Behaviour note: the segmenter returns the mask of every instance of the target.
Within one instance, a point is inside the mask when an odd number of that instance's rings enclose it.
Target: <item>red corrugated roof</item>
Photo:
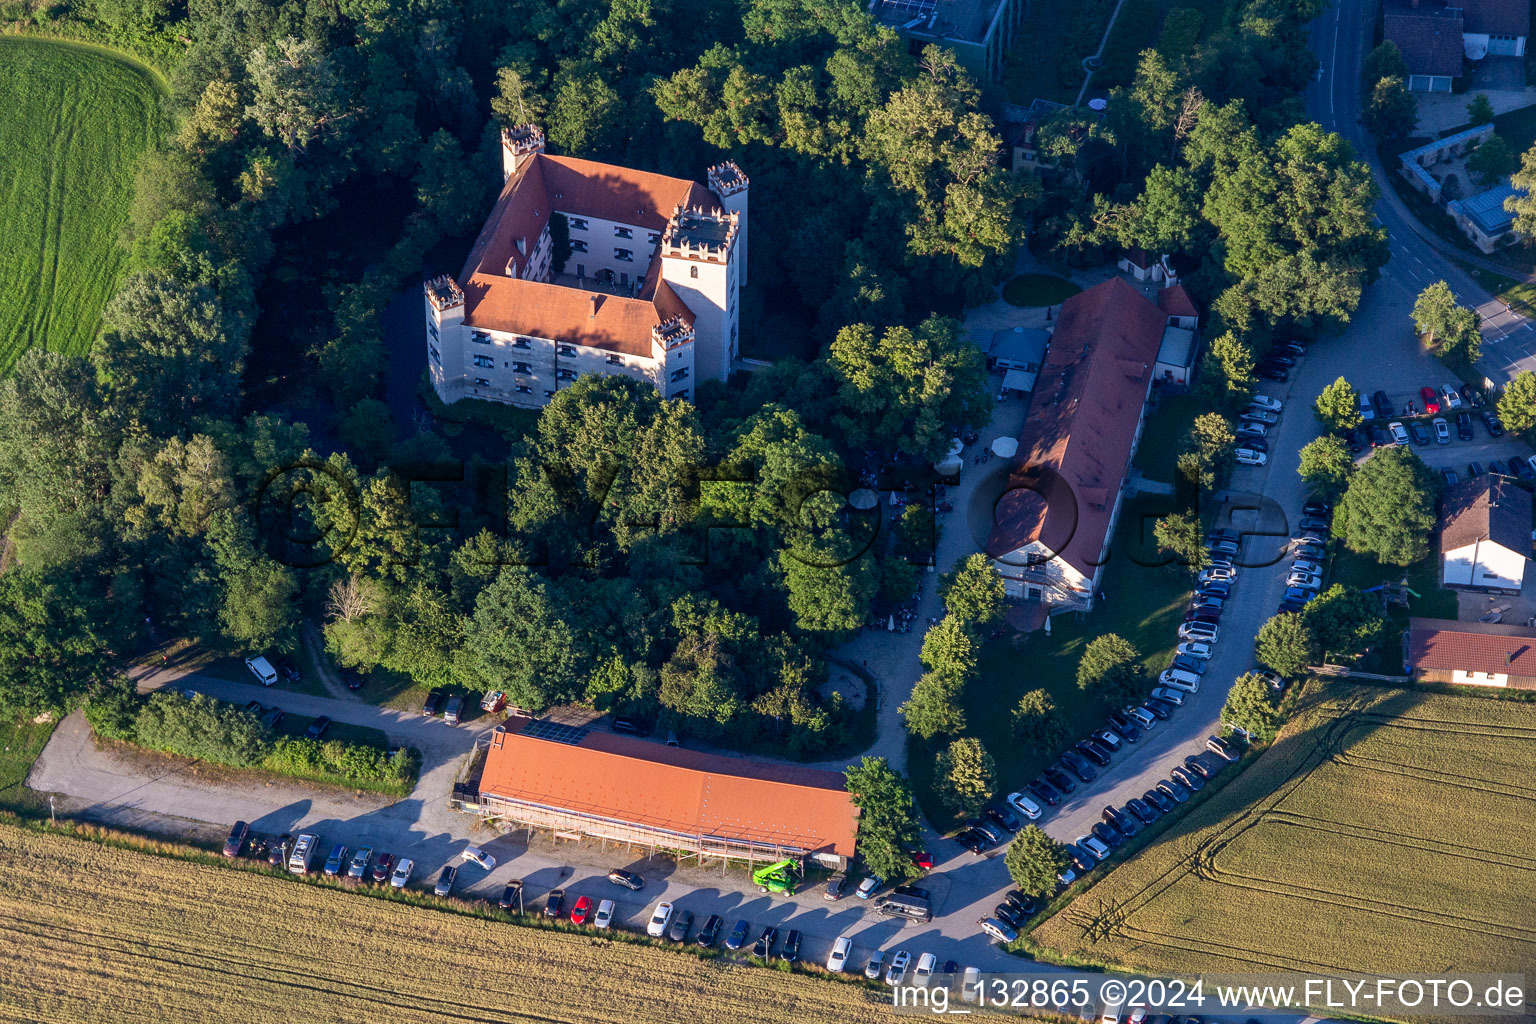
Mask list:
[[[839,773],[702,753],[606,733],[590,732],[576,745],[507,732],[491,744],[480,783],[480,793],[681,833],[788,846],[852,857],[859,815]]]
[[[1190,295],[1182,285],[1177,284],[1159,291],[1157,300],[1159,308],[1170,317],[1198,317],[1198,311]]]
[[[1433,669],[1536,677],[1536,629],[1513,625],[1418,618],[1411,618],[1409,631],[1408,664],[1415,670]]]
[[[1038,540],[1085,576],[1092,576],[1101,557],[1116,496],[1120,489],[1166,323],[1166,314],[1121,277],[1115,277],[1065,300],[1044,366],[1038,378],[1007,491],[999,502],[986,551],[998,559]]]

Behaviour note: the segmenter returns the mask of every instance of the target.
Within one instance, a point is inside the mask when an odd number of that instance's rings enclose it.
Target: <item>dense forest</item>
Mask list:
[[[0,706],[31,711],[67,709],[149,643],[148,628],[226,651],[293,648],[310,622],[341,664],[401,673],[421,683],[504,688],[523,707],[580,699],[720,741],[770,743],[804,757],[840,744],[849,711],[817,694],[831,646],[913,592],[924,553],[909,532],[893,546],[841,498],[870,471],[922,466],[992,411],[983,362],[957,320],[966,306],[991,299],[1024,243],[1052,263],[1098,263],[1120,245],[1185,254],[1218,336],[1204,376],[1216,401],[1251,384],[1251,355],[1277,333],[1347,318],[1386,250],[1370,212],[1375,187],[1339,137],[1299,124],[1300,92],[1315,66],[1304,41],[1316,0],[1232,0],[1218,25],[1147,51],[1104,115],[1067,108],[1041,129],[1047,174],[1008,172],[995,104],[946,50],[916,53],[848,0],[311,2],[97,0],[55,10],[3,4],[13,22],[113,43],[164,65],[171,87],[168,136],[143,161],[124,241],[132,260],[88,361],[32,349],[0,387],[0,511],[10,523],[0,594]],[[691,177],[729,155],[753,180],[752,285],[743,296],[744,347],[778,363],[680,404],[623,380],[589,378],[566,390],[502,451],[468,450],[440,432],[393,418],[384,398],[386,305],[462,256],[499,183],[499,128],[528,120],[543,124],[552,150]],[[420,470],[464,459],[457,485]]]

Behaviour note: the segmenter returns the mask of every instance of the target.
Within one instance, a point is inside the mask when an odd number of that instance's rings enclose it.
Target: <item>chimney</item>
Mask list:
[[[589,318],[595,318],[598,307],[598,297],[596,293],[592,293],[590,296],[590,309]]]

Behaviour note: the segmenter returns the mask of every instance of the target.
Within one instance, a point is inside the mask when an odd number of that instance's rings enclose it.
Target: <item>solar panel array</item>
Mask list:
[[[590,730],[584,726],[576,726],[548,720],[536,720],[529,723],[522,731],[526,736],[574,745],[578,744]]]

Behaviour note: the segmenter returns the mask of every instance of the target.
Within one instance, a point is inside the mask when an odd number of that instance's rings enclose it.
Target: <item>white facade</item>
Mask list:
[[[1521,553],[1489,540],[1479,542],[1446,552],[1443,558],[1442,585],[1517,591],[1521,589],[1527,558]]]
[[[561,389],[586,374],[623,375],[650,381],[666,398],[691,399],[699,380],[725,380],[739,351],[739,290],[745,282],[748,179],[733,162],[709,167],[707,181],[719,208],[660,208],[657,201],[635,211],[653,222],[665,219],[662,230],[605,218],[581,208],[582,196],[537,185],[520,193],[543,151],[543,133],[531,125],[503,132],[503,180],[523,175],[501,199],[460,283],[445,275],[426,282],[424,309],[429,374],[436,394],[445,404],[471,397],[529,408],[542,407]],[[601,198],[646,194],[643,187],[659,180],[700,197],[711,195],[686,181],[561,158],[543,158],[584,166],[582,181],[588,205],[618,206]],[[553,242],[547,221],[552,214],[565,216],[572,250],[557,282],[552,269]],[[545,222],[523,220],[526,229],[504,224],[546,202],[553,209],[531,211]],[[493,260],[484,254],[499,243],[505,247]],[[537,283],[541,288],[504,284],[512,281]],[[526,207],[513,209],[520,194]]]

